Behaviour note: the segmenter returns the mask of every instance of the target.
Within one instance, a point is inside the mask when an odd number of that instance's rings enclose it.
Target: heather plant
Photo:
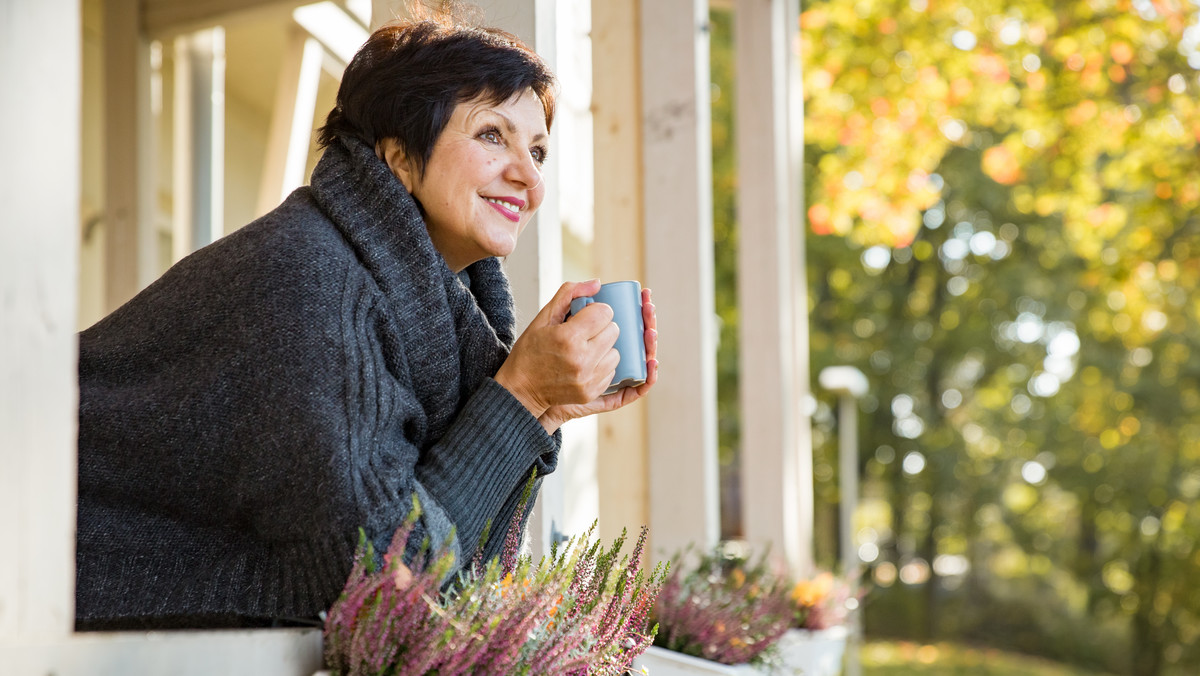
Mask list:
[[[786,581],[769,568],[765,554],[755,562],[743,557],[732,555],[719,548],[701,556],[693,567],[676,565],[661,590],[653,614],[660,627],[654,643],[661,647],[725,664],[736,664],[761,661],[766,653],[790,627],[793,614]]]
[[[664,565],[647,575],[640,565],[646,534],[644,527],[631,555],[619,558],[626,539],[625,532],[606,549],[592,538],[595,528],[552,551],[535,565],[529,556],[519,556],[519,528],[510,528],[502,556],[487,562],[479,560],[444,584],[455,566],[452,554],[431,555],[426,544],[407,566],[401,559],[420,510],[418,506],[396,533],[378,568],[370,543],[363,537],[355,562],[341,597],[328,612],[325,627],[326,666],[336,675],[383,674],[435,674],[445,676],[464,674],[563,674],[569,676],[589,674],[620,676],[652,642],[657,627],[648,627],[648,614],[668,572]]]

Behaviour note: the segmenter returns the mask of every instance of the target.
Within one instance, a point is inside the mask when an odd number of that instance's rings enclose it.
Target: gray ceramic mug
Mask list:
[[[614,393],[624,388],[644,384],[647,378],[647,359],[644,339],[645,329],[642,313],[641,284],[637,281],[618,281],[604,284],[594,296],[572,299],[568,318],[593,302],[607,304],[612,308],[615,322],[620,330],[615,346],[621,356],[612,383],[604,394]]]

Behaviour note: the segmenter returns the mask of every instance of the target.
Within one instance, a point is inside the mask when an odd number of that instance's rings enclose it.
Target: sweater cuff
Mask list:
[[[469,399],[446,435],[424,453],[416,469],[417,479],[442,506],[454,524],[464,559],[460,565],[470,559],[489,520],[493,535],[507,531],[508,523],[494,523],[509,496],[521,489],[535,468],[539,477],[554,471],[561,445],[561,434],[549,435],[532,414],[501,385],[488,377]]]

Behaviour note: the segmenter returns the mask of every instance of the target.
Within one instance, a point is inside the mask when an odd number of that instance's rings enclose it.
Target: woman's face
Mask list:
[[[380,150],[393,172],[421,205],[432,241],[451,269],[457,272],[486,257],[505,257],[513,251],[519,235],[544,199],[545,191],[541,170],[547,155],[548,135],[543,107],[531,90],[498,104],[475,100],[459,104],[434,146],[422,177],[391,138],[380,143]]]

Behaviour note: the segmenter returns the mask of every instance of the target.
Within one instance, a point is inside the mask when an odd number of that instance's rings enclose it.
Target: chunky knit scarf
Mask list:
[[[273,212],[181,261],[133,300],[80,335],[80,424],[77,616],[84,626],[224,626],[248,618],[313,617],[335,599],[348,572],[359,527],[382,548],[417,496],[426,510],[416,536],[449,546],[467,560],[490,521],[493,533],[483,553],[496,554],[530,472],[553,472],[560,444],[492,378],[514,341],[512,299],[498,260],[486,258],[456,276],[432,246],[417,205],[368,145],[352,140],[327,148],[312,177],[312,187],[298,190]]]

